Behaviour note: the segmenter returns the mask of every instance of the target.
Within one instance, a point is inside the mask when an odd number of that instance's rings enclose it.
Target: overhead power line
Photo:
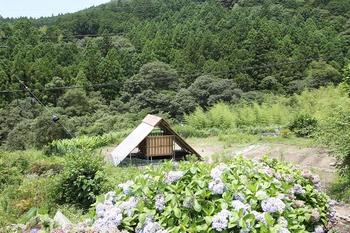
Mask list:
[[[58,117],[44,104],[40,101],[40,100],[32,91],[26,84],[17,77],[16,78],[19,82],[24,87],[25,91],[27,91],[35,100],[38,103],[42,106],[44,107],[44,109],[52,115],[52,120],[54,123],[58,123],[71,138],[73,138],[73,136],[71,132],[60,122]]]

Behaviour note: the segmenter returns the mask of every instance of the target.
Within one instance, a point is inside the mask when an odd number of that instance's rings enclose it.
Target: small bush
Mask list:
[[[301,137],[310,137],[315,131],[318,124],[317,120],[315,118],[308,114],[301,114],[295,117],[289,125],[289,127],[288,127],[296,136]]]
[[[104,175],[103,168],[103,161],[100,157],[86,153],[87,154],[79,153],[69,155],[65,165],[65,169],[60,177],[56,188],[57,192],[56,200],[61,204],[72,204],[82,208],[87,209],[95,202],[96,196],[103,192],[106,184],[106,179]]]
[[[292,132],[288,129],[284,128],[286,129],[282,129],[280,132],[280,136],[284,138],[289,138],[292,134]]]

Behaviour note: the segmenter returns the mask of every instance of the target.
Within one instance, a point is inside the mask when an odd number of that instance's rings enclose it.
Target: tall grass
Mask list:
[[[71,139],[66,139],[53,141],[52,143],[48,145],[45,152],[48,154],[62,155],[72,153],[79,151],[90,151],[99,148],[115,143],[120,143],[123,138],[129,133],[129,130],[116,133],[111,133],[100,136],[83,136]]]

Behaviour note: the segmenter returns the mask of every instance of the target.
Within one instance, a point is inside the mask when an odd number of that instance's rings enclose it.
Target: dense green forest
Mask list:
[[[136,0],[132,1],[115,1],[75,13],[40,19],[0,19],[0,146],[9,149],[25,149],[32,146],[41,147],[54,139],[84,134],[97,135],[124,128],[147,113],[156,113],[165,115],[181,121],[185,113],[193,112],[197,106],[207,108],[221,101],[234,104],[244,101],[261,101],[267,93],[290,95],[309,89],[342,82],[349,72],[350,44],[350,2],[346,0],[240,0],[208,0]],[[50,122],[52,113],[59,116],[67,130]]]

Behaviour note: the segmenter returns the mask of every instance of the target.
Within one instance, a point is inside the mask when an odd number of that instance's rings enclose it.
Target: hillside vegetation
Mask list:
[[[349,67],[349,15],[350,5],[347,0],[301,1],[292,0],[280,1],[273,0],[265,1],[244,0],[240,1],[160,0],[137,0],[133,1],[116,1],[76,13],[41,19],[0,19],[0,126],[0,144],[13,149],[23,149],[28,146],[22,144],[14,145],[12,137],[34,133],[32,145],[40,147],[56,138],[70,137],[59,126],[50,131],[50,138],[45,138],[40,134],[51,126],[46,121],[51,114],[58,115],[73,135],[89,134],[96,135],[104,133],[109,128],[101,125],[105,121],[117,128],[125,123],[120,114],[127,113],[135,120],[146,113],[161,113],[180,120],[184,113],[190,113],[198,106],[206,108],[220,101],[234,104],[242,100],[262,100],[264,93],[287,94],[299,93],[306,88],[313,88],[341,82]],[[45,111],[25,88],[24,83],[40,101],[49,107],[52,113]]]

